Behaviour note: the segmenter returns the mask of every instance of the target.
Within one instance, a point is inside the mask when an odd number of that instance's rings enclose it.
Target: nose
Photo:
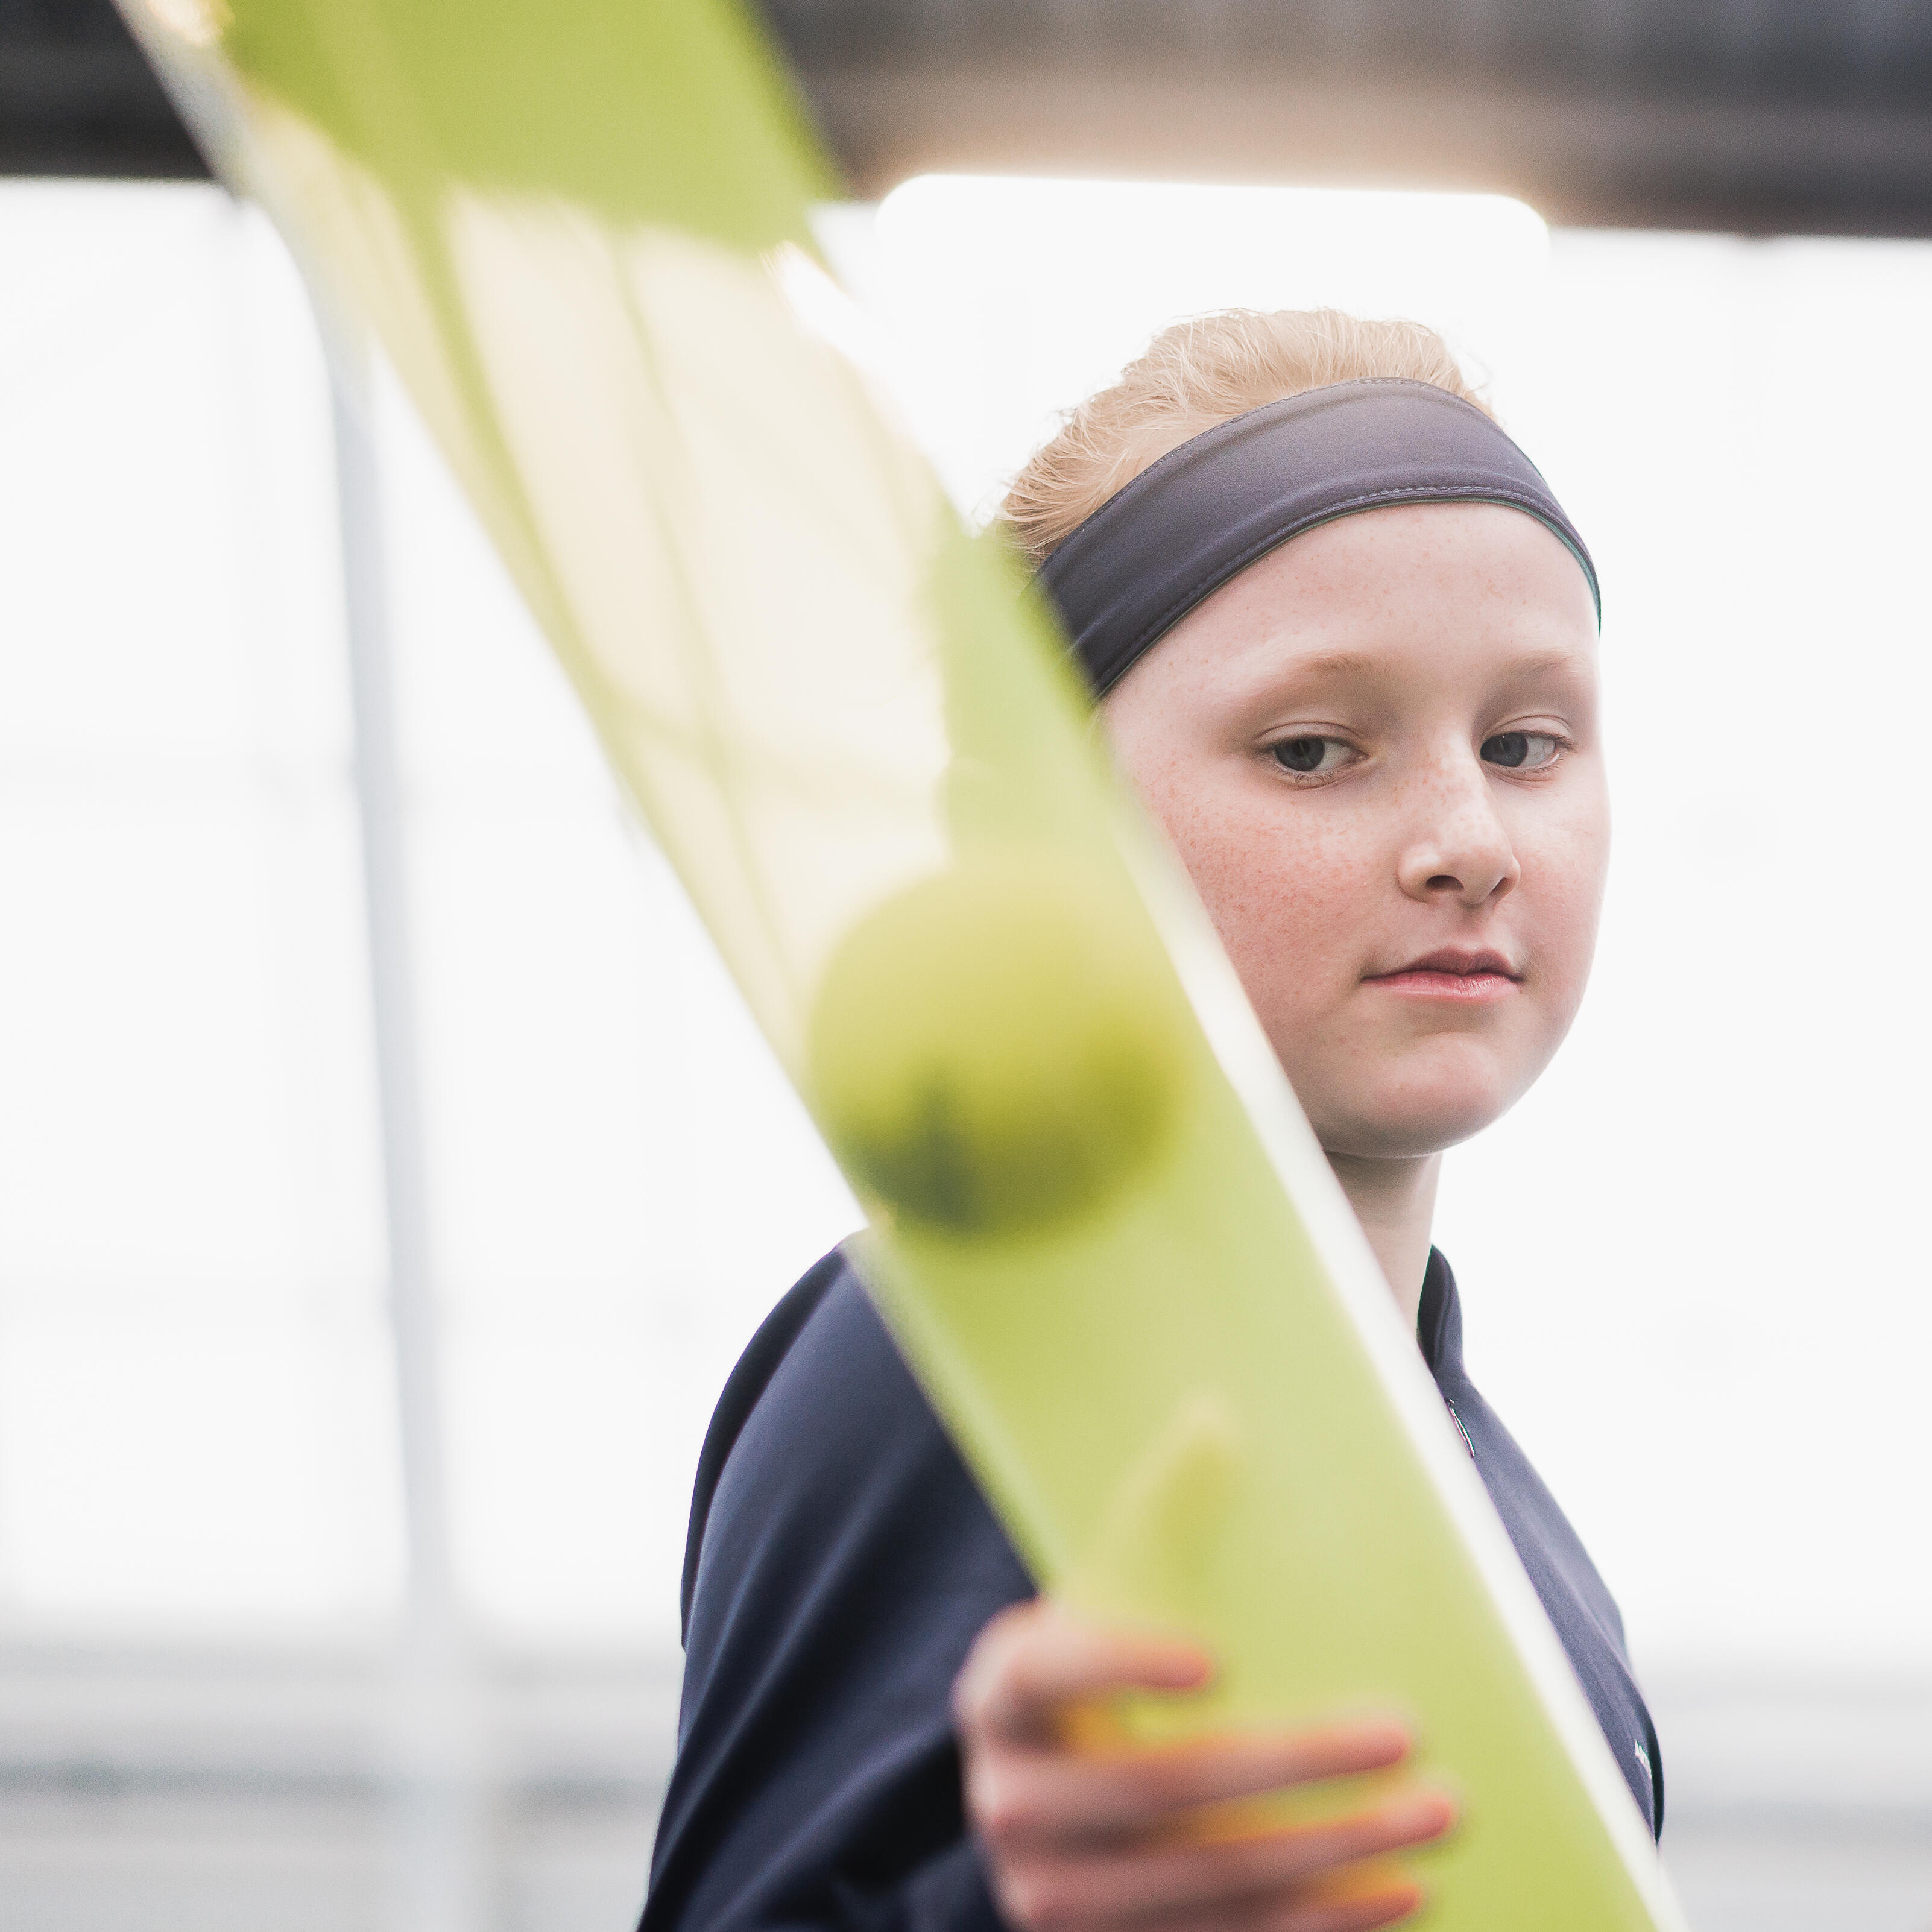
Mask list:
[[[1469,751],[1461,751],[1418,784],[1412,834],[1398,861],[1399,883],[1406,895],[1424,902],[1450,897],[1472,910],[1501,899],[1516,886],[1521,871],[1509,832],[1497,811],[1491,782],[1479,758]]]

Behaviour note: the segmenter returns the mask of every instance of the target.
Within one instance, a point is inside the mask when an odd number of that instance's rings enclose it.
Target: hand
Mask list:
[[[1415,1788],[1381,1796],[1341,1820],[1316,1825],[1209,1833],[1217,1808],[1274,1791],[1394,1766],[1406,1756],[1411,1742],[1401,1726],[1388,1720],[1351,1720],[1310,1730],[1232,1732],[1172,1745],[1076,1750],[1069,1733],[1083,1708],[1125,1690],[1181,1692],[1202,1688],[1212,1672],[1206,1654],[1181,1639],[1105,1628],[1043,1600],[1004,1611],[982,1630],[954,1687],[954,1710],[962,1745],[967,1815],[982,1846],[997,1904],[1018,1932],[1363,1932],[1406,1918],[1420,1902],[1420,1889],[1400,1871],[1365,1862],[1439,1838],[1454,1821],[1454,1807],[1446,1796]]]

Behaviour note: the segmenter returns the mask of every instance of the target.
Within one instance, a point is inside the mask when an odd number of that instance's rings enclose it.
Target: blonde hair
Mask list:
[[[998,518],[1028,560],[1037,568],[1071,532],[1117,491],[1170,450],[1217,423],[1268,404],[1330,384],[1367,377],[1402,377],[1432,384],[1490,412],[1437,332],[1412,320],[1365,320],[1330,309],[1271,312],[1232,309],[1188,319],[1165,329],[1114,383],[1068,412],[1061,428],[1018,471],[1004,496]]]

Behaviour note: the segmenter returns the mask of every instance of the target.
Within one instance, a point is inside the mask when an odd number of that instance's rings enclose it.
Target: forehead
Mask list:
[[[1346,659],[1400,676],[1496,675],[1514,662],[1574,661],[1578,670],[1594,667],[1595,606],[1581,567],[1562,540],[1536,518],[1504,506],[1481,502],[1393,506],[1336,519],[1272,551],[1196,608],[1142,662],[1150,670],[1166,659],[1160,680],[1210,681],[1231,694],[1258,682],[1271,684],[1298,666]]]

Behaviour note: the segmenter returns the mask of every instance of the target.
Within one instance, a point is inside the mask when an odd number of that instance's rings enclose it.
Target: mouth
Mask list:
[[[1446,948],[1435,951],[1388,974],[1365,976],[1364,984],[1407,996],[1451,1000],[1464,1004],[1486,1003],[1508,998],[1520,984],[1524,975],[1500,954],[1492,950]]]

